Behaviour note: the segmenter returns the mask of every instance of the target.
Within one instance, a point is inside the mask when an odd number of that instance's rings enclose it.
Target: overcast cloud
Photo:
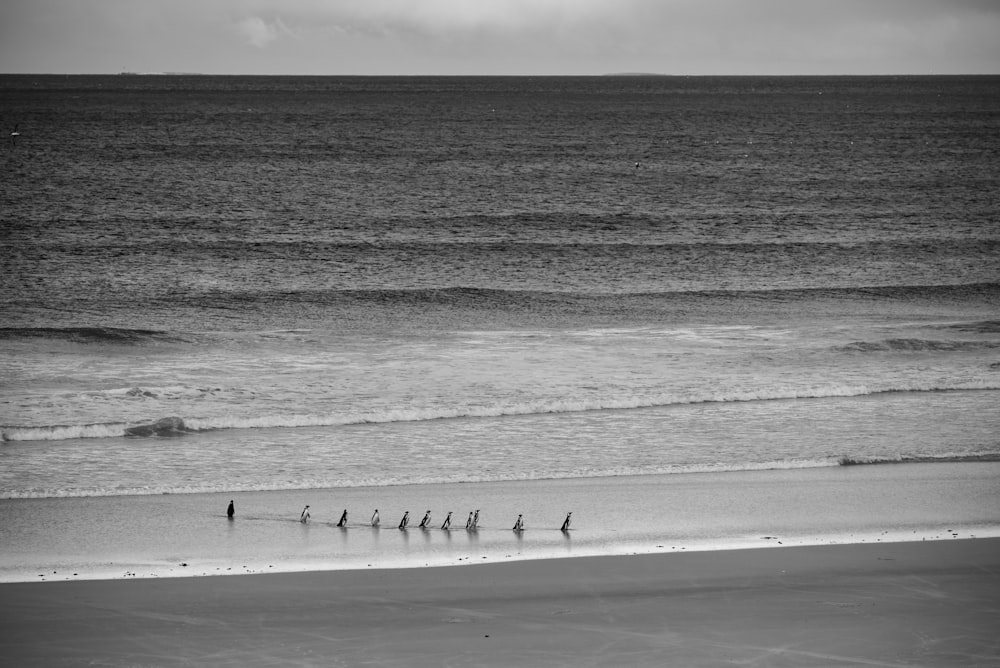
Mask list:
[[[0,28],[0,70],[7,72],[99,73],[116,71],[293,74],[596,74],[627,71],[678,74],[1000,73],[1000,0],[224,0],[16,0],[6,8]]]

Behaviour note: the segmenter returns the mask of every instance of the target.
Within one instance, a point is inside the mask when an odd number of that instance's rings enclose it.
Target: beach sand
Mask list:
[[[748,548],[778,544],[793,546],[1000,537],[1000,462],[841,467],[553,480],[193,494],[0,500],[0,583],[343,570],[413,568],[573,557],[607,556]],[[482,509],[480,528],[472,533],[463,528],[470,509]],[[416,526],[426,509],[434,509],[432,528],[425,532]],[[381,530],[373,530],[368,520],[376,506],[384,518]],[[517,515],[523,513],[528,528],[522,534],[510,531]],[[410,531],[395,528],[405,509],[411,511]],[[438,528],[449,510],[456,511],[451,532]],[[345,507],[351,511],[348,529],[335,525]],[[567,511],[574,511],[571,532],[559,530]],[[225,512],[230,499],[235,497],[236,519],[228,522]],[[304,505],[311,504],[312,522],[298,522]]]
[[[367,665],[390,666],[866,666],[1000,666],[1000,538],[983,538],[901,543],[783,547],[652,555],[585,557],[418,569],[313,572],[185,578],[14,583],[0,585],[0,653],[6,665],[211,666]]]

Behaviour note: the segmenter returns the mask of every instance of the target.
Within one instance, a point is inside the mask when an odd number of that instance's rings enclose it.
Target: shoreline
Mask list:
[[[60,580],[103,580],[203,576],[249,573],[359,571],[591,557],[813,545],[946,540],[1000,536],[1000,499],[997,495],[1000,462],[881,466],[493,483],[472,483],[248,493],[0,500],[0,582],[34,582]],[[465,513],[482,510],[478,531],[465,530]],[[373,508],[381,510],[382,526],[375,530],[368,520]],[[433,510],[428,530],[416,527],[426,508]],[[306,525],[298,522],[301,509],[310,504],[313,519]],[[559,528],[568,510],[573,512],[573,526],[565,533]],[[410,510],[410,529],[397,530],[397,520]],[[511,531],[516,515],[524,514],[525,531]],[[346,528],[336,526],[344,508],[351,510]],[[227,521],[226,505],[235,498],[236,517]],[[446,511],[453,511],[451,530],[441,530]]]
[[[995,662],[1000,656],[994,633],[1000,621],[1000,538],[815,546],[688,553],[539,560],[422,570],[418,578],[408,569],[267,574],[254,576],[1,584],[5,604],[0,610],[0,653],[20,665],[59,665],[87,661],[111,665],[177,665],[258,666],[281,665],[564,665],[582,660],[586,665],[666,665],[711,666],[741,661],[776,666],[882,665],[973,666]]]

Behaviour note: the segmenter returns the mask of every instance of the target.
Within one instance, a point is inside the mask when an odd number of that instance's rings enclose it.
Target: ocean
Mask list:
[[[553,489],[611,479],[615,490],[722,475],[846,475],[844,464],[897,464],[925,472],[960,465],[985,476],[984,523],[1000,526],[1000,179],[1000,77],[288,77],[0,75],[0,121],[21,133],[0,148],[0,491],[9,533],[19,508],[78,508],[156,498],[212,498],[212,518],[238,493],[297,503],[310,496],[358,499],[351,517],[369,516],[380,495],[410,495],[469,483],[514,490],[535,482]],[[517,498],[494,503],[506,526],[520,513]],[[779,505],[811,504],[800,486]],[[545,521],[557,528],[567,508],[560,506]],[[463,519],[471,507],[438,508]],[[20,538],[38,548],[41,534]]]

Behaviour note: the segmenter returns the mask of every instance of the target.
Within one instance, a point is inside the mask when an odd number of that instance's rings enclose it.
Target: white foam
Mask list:
[[[229,415],[203,418],[182,416],[187,427],[194,430],[322,427],[376,423],[415,422],[432,420],[638,409],[677,405],[851,397],[903,392],[971,391],[1000,389],[1000,379],[982,376],[951,382],[928,381],[894,384],[850,384],[836,383],[807,386],[781,386],[685,393],[668,392],[615,398],[599,397],[587,398],[547,399],[523,403],[501,402],[477,406],[459,405],[444,407],[389,409],[360,413],[242,415]],[[79,438],[102,438],[123,436],[127,423],[39,426],[7,426],[0,429],[0,440],[11,441],[44,440],[61,440]]]

